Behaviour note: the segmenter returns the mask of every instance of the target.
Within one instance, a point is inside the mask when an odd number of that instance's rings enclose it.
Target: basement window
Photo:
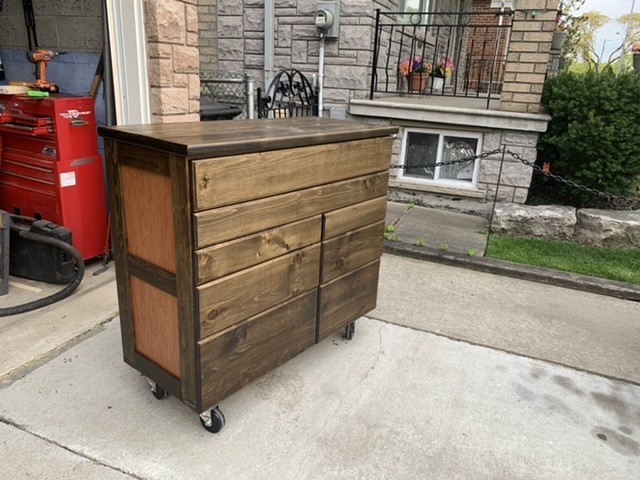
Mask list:
[[[477,174],[479,163],[477,159],[454,164],[437,166],[437,164],[477,156],[481,150],[481,134],[466,132],[436,131],[429,130],[405,129],[403,139],[401,156],[404,167],[398,174],[398,179],[403,181],[427,184],[439,184],[471,188],[477,185]]]

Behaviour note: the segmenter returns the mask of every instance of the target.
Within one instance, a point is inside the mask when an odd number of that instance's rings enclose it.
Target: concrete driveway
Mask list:
[[[640,396],[638,354],[640,303],[616,299],[384,254],[382,265],[379,306],[369,317],[358,321],[355,338],[349,342],[335,335],[221,403],[228,423],[220,434],[212,435],[201,429],[197,415],[174,398],[156,401],[139,373],[122,363],[118,321],[104,321],[92,330],[33,363],[4,376],[0,392],[0,455],[4,478],[81,479],[537,479],[640,478]]]

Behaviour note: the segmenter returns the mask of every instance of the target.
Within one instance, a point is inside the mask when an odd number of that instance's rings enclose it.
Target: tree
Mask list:
[[[595,51],[596,32],[610,21],[609,17],[597,11],[591,11],[574,18],[570,27],[568,36],[564,46],[563,53],[566,62],[569,64],[579,61],[586,62],[590,68],[597,69],[601,63],[606,64],[605,69],[611,65],[618,58],[621,48],[615,49],[607,59],[602,58],[604,53]]]

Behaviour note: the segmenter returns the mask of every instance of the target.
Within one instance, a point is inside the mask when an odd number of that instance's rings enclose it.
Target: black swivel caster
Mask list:
[[[168,396],[168,392],[161,387],[161,386],[154,382],[150,380],[148,380],[148,382],[150,386],[151,391],[156,399],[160,400],[165,398]]]
[[[355,322],[353,322],[348,324],[345,328],[344,338],[348,340],[352,340],[353,337],[355,332]]]
[[[217,405],[210,410],[200,414],[200,420],[202,425],[208,432],[213,433],[217,433],[221,431],[225,424],[225,419],[224,415]]]

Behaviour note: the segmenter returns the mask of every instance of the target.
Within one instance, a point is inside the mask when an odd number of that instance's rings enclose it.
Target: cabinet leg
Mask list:
[[[348,324],[345,328],[344,338],[348,340],[352,340],[353,337],[355,332],[355,321],[353,322]]]
[[[165,398],[168,396],[168,392],[155,382],[149,379],[147,379],[148,383],[149,383],[150,389],[153,394],[155,398],[160,400]]]
[[[217,406],[207,411],[200,414],[200,420],[202,425],[208,432],[213,433],[218,433],[224,426],[226,424],[224,415],[218,406]]]

